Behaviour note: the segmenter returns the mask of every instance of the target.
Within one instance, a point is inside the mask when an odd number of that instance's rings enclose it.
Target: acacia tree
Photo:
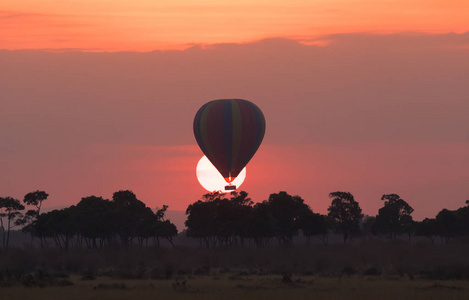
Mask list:
[[[141,228],[141,223],[154,213],[141,201],[136,198],[136,196],[132,191],[126,190],[121,190],[113,194],[112,201],[114,204],[114,219],[116,232],[124,246],[128,246],[132,244],[132,240],[140,234],[137,231]]]
[[[292,196],[284,191],[277,193],[271,194],[266,202],[273,218],[273,233],[277,238],[280,244],[285,245],[291,245],[293,236],[297,234],[300,227],[300,218],[312,210],[306,205],[301,197],[297,196]]]
[[[29,193],[24,196],[23,202],[27,205],[31,205],[36,207],[36,215],[40,215],[40,211],[43,201],[47,199],[49,195],[44,191],[41,191],[37,190],[37,191]]]
[[[311,237],[318,237],[323,243],[327,243],[327,235],[328,231],[326,217],[318,213],[315,213],[311,210],[305,210],[301,215],[299,219],[299,226],[302,231],[304,236],[308,238],[308,244],[311,240]]]
[[[407,202],[400,198],[400,196],[396,194],[384,194],[380,199],[385,201],[384,206],[380,208],[372,229],[374,234],[380,233],[389,234],[393,240],[398,235],[404,233],[408,234],[410,239],[414,226],[414,222],[411,215],[414,210]]]
[[[10,230],[16,226],[15,219],[21,217],[21,211],[26,208],[20,203],[20,201],[11,197],[0,197],[0,229],[2,232],[2,244],[4,249],[8,249],[10,238]]]
[[[272,214],[270,207],[267,201],[264,201],[260,203],[256,203],[253,207],[251,217],[249,223],[249,237],[252,238],[257,246],[262,246],[268,244],[271,239],[275,236],[273,228],[274,228],[276,221]]]
[[[137,199],[134,193],[130,191],[118,191],[113,194],[113,200],[111,201],[95,196],[83,197],[77,205],[59,210],[54,210],[47,213],[40,214],[37,219],[29,225],[30,231],[33,235],[41,238],[41,246],[47,245],[47,240],[52,238],[58,248],[67,249],[71,247],[82,248],[83,245],[89,248],[102,248],[114,241],[116,236],[123,246],[130,246],[135,238],[141,246],[152,237],[158,240],[160,238],[167,239],[172,245],[172,237],[177,235],[177,228],[168,220],[163,219],[168,206],[164,206],[155,213],[141,201]]]
[[[243,246],[246,238],[250,236],[250,225],[252,217],[253,207],[254,202],[248,197],[248,193],[244,191],[236,192],[238,191],[234,191],[230,193],[231,196],[229,200],[230,221],[232,228],[233,226],[232,233],[234,236],[234,242],[237,243],[237,238],[239,237],[240,242]]]
[[[24,196],[23,203],[27,205],[35,206],[36,209],[32,209],[28,210],[25,214],[16,220],[16,224],[23,226],[22,232],[30,232],[33,239],[34,235],[32,231],[33,229],[32,222],[38,219],[43,201],[47,199],[49,195],[46,192],[37,190],[38,191],[28,193]]]
[[[46,237],[52,237],[57,247],[66,251],[68,250],[70,246],[73,241],[73,237],[76,236],[78,231],[82,224],[78,223],[75,218],[76,214],[76,206],[72,206],[58,210],[53,210],[45,214],[40,215],[39,220],[44,217],[46,233]]]
[[[354,199],[353,195],[348,192],[342,192],[338,191],[329,194],[329,198],[333,198],[330,206],[328,209],[328,217],[330,221],[333,228],[338,233],[342,233],[343,237],[344,243],[346,243],[348,238],[359,232],[360,222],[363,217],[362,211],[358,203]]]
[[[415,233],[418,236],[423,236],[427,237],[431,239],[432,243],[434,243],[434,237],[438,235],[439,233],[439,225],[437,220],[433,218],[426,218],[422,221],[417,223]]]
[[[78,241],[80,248],[82,245],[83,240],[87,247],[102,248],[105,244],[110,242],[116,229],[114,218],[115,203],[101,197],[91,196],[87,197],[83,197],[79,203],[76,206],[73,217],[74,221],[78,225],[77,234]]]
[[[202,200],[199,200],[192,204],[190,204],[186,210],[187,220],[186,218],[185,224],[187,227],[187,236],[190,237],[198,238],[200,243],[207,247],[214,246],[216,242],[215,238],[217,233],[216,218],[217,213],[216,210],[217,202],[213,201],[202,201],[207,198],[205,194]]]
[[[186,222],[188,236],[198,238],[200,243],[208,247],[217,245],[230,245],[239,241],[244,244],[244,238],[248,236],[249,232],[249,224],[251,217],[253,203],[246,192],[232,192],[229,200],[226,194],[216,192],[203,195],[202,199],[192,204],[187,208],[186,213],[188,216]]]
[[[439,212],[436,217],[436,222],[438,229],[439,234],[442,240],[447,243],[449,242],[451,238],[455,237],[469,234],[469,205],[468,206],[462,207],[456,210],[452,210],[444,209]],[[468,201],[466,201],[466,204],[469,204]]]

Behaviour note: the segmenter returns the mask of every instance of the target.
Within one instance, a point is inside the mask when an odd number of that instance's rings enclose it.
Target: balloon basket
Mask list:
[[[225,185],[225,190],[236,190],[236,186],[234,185],[227,185],[226,187]]]

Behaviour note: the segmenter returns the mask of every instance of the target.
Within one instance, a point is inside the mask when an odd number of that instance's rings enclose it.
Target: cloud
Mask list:
[[[468,39],[469,34],[421,35],[392,35],[380,36],[351,34],[330,36],[331,44],[325,47],[303,45],[292,40],[272,39],[246,44],[219,44],[204,48],[195,47],[182,51],[139,53],[126,52],[118,53],[50,53],[42,51],[1,51],[3,104],[2,135],[21,148],[31,140],[49,145],[66,141],[71,144],[100,142],[150,144],[186,144],[192,141],[191,124],[194,112],[206,101],[217,98],[232,97],[246,98],[258,103],[267,116],[268,128],[266,141],[270,143],[297,143],[346,141],[401,140],[460,141],[467,140],[467,119],[463,116],[469,105],[465,98],[467,91],[468,50],[447,45],[463,45]]]
[[[31,27],[31,30],[34,30],[34,26],[48,26],[57,25],[69,27],[71,23],[69,22],[63,22],[67,20],[67,19],[76,18],[76,16],[69,14],[58,14],[29,12],[9,11],[0,11],[0,19],[2,22],[2,28],[11,28],[28,26]],[[74,25],[78,26],[79,24]]]
[[[50,16],[49,14],[35,13],[29,13],[10,11],[0,11],[0,18],[1,20],[22,19],[34,17],[46,17]]]

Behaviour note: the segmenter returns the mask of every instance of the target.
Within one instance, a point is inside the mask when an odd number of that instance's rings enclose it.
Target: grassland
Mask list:
[[[449,244],[433,244],[428,241],[421,242],[371,241],[364,240],[352,245],[331,244],[299,245],[287,248],[275,246],[261,248],[235,247],[209,249],[197,247],[155,248],[140,248],[73,249],[66,251],[52,248],[48,249],[18,247],[0,253],[0,300],[32,299],[36,300],[47,299],[79,300],[94,299],[104,300],[135,299],[243,299],[335,299],[469,299],[469,261],[467,241],[455,241]]]
[[[81,280],[79,275],[70,276],[70,280],[74,285],[59,287],[24,287],[16,286],[0,288],[0,299],[19,300],[49,300],[53,299],[78,300],[98,299],[103,300],[137,299],[141,300],[152,299],[260,299],[376,299],[469,299],[469,281],[442,281],[402,278],[391,278],[358,276],[344,277],[292,276],[292,282],[288,283],[282,282],[283,277],[279,275],[242,275],[233,273],[209,276],[203,275],[177,278],[173,280],[117,280],[104,277],[99,277],[94,280]]]

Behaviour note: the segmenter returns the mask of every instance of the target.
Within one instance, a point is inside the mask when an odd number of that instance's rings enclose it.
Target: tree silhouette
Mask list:
[[[84,243],[89,247],[98,248],[102,248],[106,242],[109,243],[117,229],[116,226],[116,218],[114,213],[116,204],[108,200],[106,200],[101,197],[89,196],[81,199],[81,200],[76,206],[73,217],[76,224],[80,224],[77,229],[78,240],[86,242]]]
[[[74,236],[76,236],[78,228],[81,224],[77,224],[74,216],[75,216],[76,207],[74,206],[73,206],[59,210],[53,210],[49,212],[41,214],[38,217],[31,225],[33,227],[32,233],[41,239],[41,245],[47,244],[47,238],[52,238],[58,248],[68,250]]]
[[[292,237],[297,234],[300,227],[300,217],[305,215],[311,212],[310,208],[306,205],[301,197],[297,196],[292,196],[284,191],[277,193],[271,194],[266,202],[273,218],[273,235],[276,236],[280,244],[287,245],[292,244]]]
[[[72,246],[79,248],[85,247],[92,248],[101,248],[113,242],[117,242],[126,247],[131,245],[133,240],[137,239],[139,244],[143,246],[144,241],[153,238],[159,243],[159,238],[167,239],[172,245],[172,237],[178,234],[174,224],[164,218],[167,207],[166,205],[155,213],[142,202],[136,198],[135,194],[130,191],[119,191],[113,194],[113,200],[111,201],[95,196],[83,197],[77,205],[39,215],[37,219],[27,227],[34,236],[40,237],[42,246],[47,243],[47,239],[52,238],[58,248],[67,249]]]
[[[70,247],[70,243],[73,237],[77,232],[78,226],[81,224],[77,224],[75,218],[76,206],[73,206],[59,210],[54,210],[48,213],[49,217],[46,224],[55,242],[58,247],[67,251]]]
[[[461,234],[466,235],[468,235],[469,233],[469,200],[465,202],[467,205],[458,209],[457,212],[458,218],[460,221],[460,226],[462,227]]]
[[[8,249],[10,238],[10,232],[12,228],[16,226],[15,219],[21,216],[20,212],[26,208],[20,203],[20,201],[11,197],[0,197],[0,229],[2,232],[2,244],[4,249]]]
[[[394,240],[398,234],[406,233],[410,236],[414,228],[414,222],[412,219],[411,215],[414,210],[407,202],[400,198],[400,196],[396,194],[385,194],[380,198],[385,201],[384,206],[380,208],[373,227],[373,231],[376,235],[378,233],[389,234]]]
[[[438,235],[439,235],[439,227],[440,227],[437,220],[433,218],[434,219],[428,218],[426,218],[422,221],[417,223],[415,233],[418,236],[423,236],[427,237],[431,239],[432,243],[434,242],[434,237]]]
[[[437,214],[436,219],[438,226],[440,235],[444,240],[447,244],[450,240],[450,239],[460,234],[461,232],[460,223],[457,217],[456,212],[447,209],[443,209]]]
[[[32,232],[33,228],[30,224],[37,219],[40,213],[41,208],[43,201],[47,199],[49,195],[46,192],[37,190],[38,191],[28,193],[24,197],[23,202],[27,205],[35,206],[37,209],[32,209],[27,211],[27,212],[15,221],[17,225],[23,226],[22,231],[31,233],[31,243],[34,236]]]
[[[160,210],[157,206],[154,217],[152,217],[152,222],[149,226],[151,233],[150,237],[154,237],[153,238],[157,246],[160,244],[160,238],[166,239],[174,248],[174,244],[172,238],[178,234],[176,226],[168,220],[165,220],[165,214],[167,210],[168,206],[164,205]]]
[[[465,206],[453,211],[446,209],[444,209],[437,214],[436,218],[439,233],[442,238],[447,244],[451,238],[455,237],[469,234],[469,206]]]
[[[23,201],[26,205],[31,205],[36,207],[36,215],[40,215],[40,211],[43,201],[47,199],[49,195],[46,192],[37,190],[37,191],[26,194]]]
[[[188,206],[186,213],[188,216],[185,223],[187,227],[187,236],[198,238],[200,243],[208,247],[218,245],[230,245],[239,241],[243,244],[245,238],[248,234],[248,229],[252,211],[252,202],[247,193],[243,192],[232,192],[228,200],[226,195],[218,192],[210,193],[203,195],[202,199]]]
[[[359,228],[360,222],[363,217],[362,211],[358,203],[354,199],[353,195],[348,192],[338,192],[329,193],[329,198],[333,199],[331,204],[328,210],[328,217],[330,221],[332,226],[337,233],[342,233],[344,243],[346,243],[348,238],[359,232]]]
[[[237,239],[239,236],[240,243],[243,245],[245,241],[250,235],[250,224],[252,219],[253,207],[254,202],[248,197],[248,193],[244,191],[236,192],[238,191],[234,191],[230,193],[230,205],[226,208],[229,208],[230,222],[233,229],[232,233],[234,239],[233,243],[237,243]]]
[[[328,232],[326,216],[316,213],[310,210],[304,210],[299,218],[299,227],[302,231],[304,236],[308,237],[308,242],[310,242],[311,237],[316,237],[320,238],[323,243],[327,243],[327,234]]]
[[[259,246],[267,245],[277,238],[280,245],[291,245],[293,238],[300,230],[309,240],[313,237],[318,237],[326,243],[329,224],[337,233],[342,233],[344,244],[360,231],[389,234],[394,238],[399,234],[405,233],[431,237],[438,235],[447,243],[452,238],[469,234],[469,204],[456,210],[442,209],[434,219],[426,219],[421,222],[414,222],[411,215],[413,208],[396,194],[386,194],[380,199],[386,201],[376,217],[367,217],[362,223],[363,215],[361,209],[350,192],[335,192],[328,195],[332,199],[327,216],[314,213],[301,197],[290,195],[284,191],[271,194],[267,200],[254,204],[245,191],[235,191],[228,194],[217,192],[205,194],[196,202],[188,206],[186,213],[187,236],[198,238],[203,246],[229,246],[247,242]],[[19,201],[10,197],[0,198],[0,230],[2,234],[2,247],[7,249],[10,239],[10,231],[14,226],[28,224],[22,229],[41,239],[41,246],[47,245],[52,240],[58,248],[68,250],[71,246],[79,250],[83,247],[98,248],[118,244],[127,247],[134,243],[143,247],[153,240],[155,245],[159,245],[162,238],[174,246],[172,238],[177,235],[177,227],[164,217],[169,206],[165,205],[154,212],[135,196],[132,191],[125,190],[114,193],[111,201],[95,196],[83,197],[77,205],[40,214],[41,204],[48,196],[45,192],[39,191],[26,194],[24,203],[35,206],[37,210],[29,210],[24,216],[20,213],[25,208]],[[23,220],[33,220],[30,224]]]
[[[140,224],[146,217],[152,213],[150,208],[146,207],[144,203],[137,199],[135,194],[131,191],[128,190],[122,191],[123,190],[113,193],[113,201],[115,205],[115,210],[114,221],[116,225],[116,232],[123,246],[129,246],[137,235],[137,229]]]
[[[187,236],[190,237],[198,238],[200,243],[208,247],[215,245],[215,239],[217,232],[217,221],[216,219],[217,213],[216,209],[217,203],[213,201],[206,201],[198,200],[198,201],[188,206],[186,210],[187,218],[185,222],[187,229]]]
[[[271,211],[269,203],[266,201],[262,201],[264,202],[258,203],[253,206],[251,218],[249,224],[249,237],[252,238],[257,246],[262,246],[267,244],[275,235],[274,229],[276,221]]]
[[[366,238],[370,238],[372,234],[373,231],[372,231],[374,224],[376,220],[376,217],[372,216],[365,215],[362,220],[360,228],[361,232],[362,235],[368,237]]]
[[[151,237],[156,241],[156,245],[160,245],[160,239],[166,239],[174,248],[173,237],[177,236],[178,232],[176,226],[168,220],[161,221],[155,220],[157,221],[152,223],[149,228],[152,230],[151,233]]]

